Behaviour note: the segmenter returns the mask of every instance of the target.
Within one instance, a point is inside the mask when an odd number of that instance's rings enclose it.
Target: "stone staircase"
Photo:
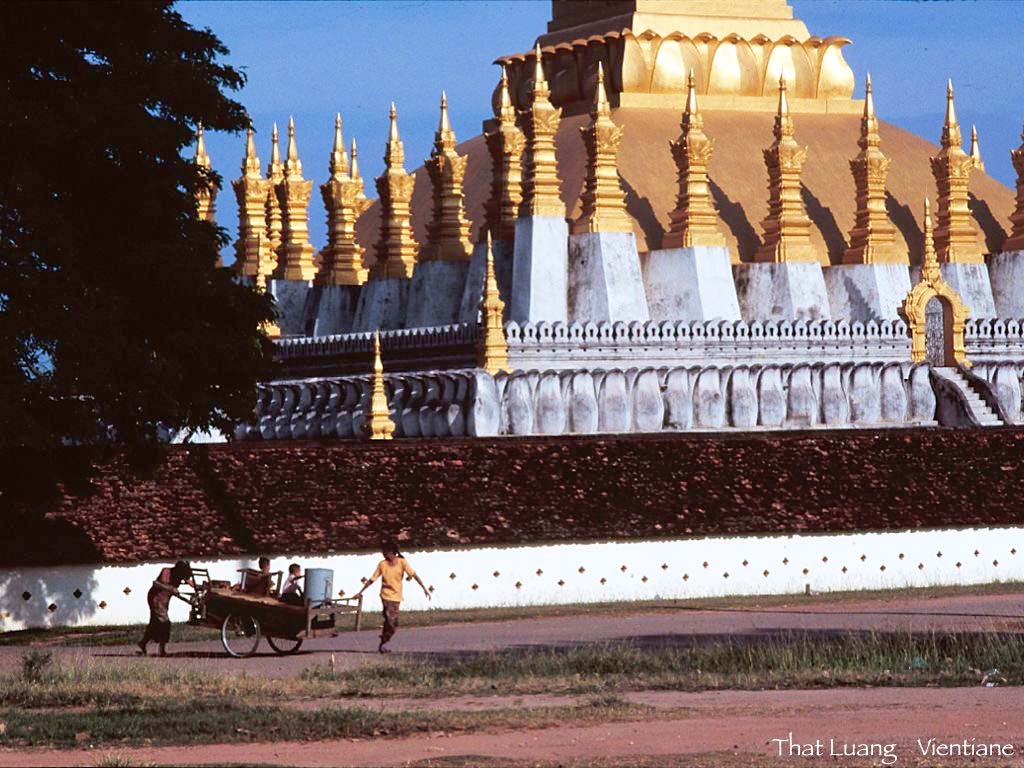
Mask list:
[[[935,373],[957,388],[964,397],[973,416],[981,427],[988,427],[1003,426],[1004,422],[999,417],[972,386],[970,382],[958,369],[951,367],[933,368]]]

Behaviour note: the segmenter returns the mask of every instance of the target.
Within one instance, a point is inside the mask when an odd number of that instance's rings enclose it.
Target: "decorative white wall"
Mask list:
[[[433,593],[430,604],[414,582],[406,586],[407,609],[442,609],[799,593],[808,585],[819,592],[994,583],[1024,580],[1024,527],[1006,527],[820,535],[812,534],[579,543],[414,551],[405,554]],[[13,569],[0,576],[0,632],[46,626],[108,625],[142,623],[149,619],[145,596],[152,579],[167,562],[125,566],[76,566]],[[380,560],[376,553],[352,553],[317,557],[290,555],[273,558],[273,570],[284,569],[291,562],[333,569],[335,589],[352,595]],[[236,569],[251,564],[251,560],[194,561],[194,566],[209,567],[213,578],[234,578]],[[187,618],[187,605],[173,600],[171,615],[176,622]],[[368,592],[367,610],[377,610],[377,585]]]

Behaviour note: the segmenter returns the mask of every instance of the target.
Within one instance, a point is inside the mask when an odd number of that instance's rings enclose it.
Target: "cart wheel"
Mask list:
[[[230,656],[237,658],[252,656],[258,646],[261,634],[259,622],[255,617],[248,615],[243,616],[230,614],[224,619],[221,630],[221,636],[223,647]]]
[[[296,653],[300,648],[303,642],[302,638],[293,639],[289,638],[275,638],[267,636],[267,641],[271,648],[279,655],[290,655]]]

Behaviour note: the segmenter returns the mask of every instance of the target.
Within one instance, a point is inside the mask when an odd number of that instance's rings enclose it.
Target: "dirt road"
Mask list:
[[[402,629],[392,644],[396,654],[418,654],[496,650],[521,646],[556,646],[628,640],[640,645],[663,645],[689,642],[696,636],[754,636],[790,631],[1016,631],[1024,628],[1024,593],[930,597],[901,597],[835,601],[825,597],[797,598],[783,606],[710,609],[678,607],[646,613],[549,617],[518,621],[482,622]],[[310,641],[293,657],[276,657],[264,643],[258,656],[240,660],[227,658],[217,641],[170,645],[170,659],[149,658],[145,663],[178,665],[196,669],[278,677],[296,675],[311,665],[326,663],[333,652],[337,668],[378,662],[376,631],[368,630],[359,633],[343,632],[334,637]],[[118,664],[137,657],[133,646],[84,646],[52,649],[60,663]],[[0,672],[17,669],[24,647],[0,647]]]

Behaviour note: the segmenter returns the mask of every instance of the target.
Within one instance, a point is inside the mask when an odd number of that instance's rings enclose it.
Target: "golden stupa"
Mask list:
[[[578,219],[588,154],[579,129],[588,127],[601,63],[613,121],[625,129],[616,159],[640,253],[661,247],[678,194],[677,170],[669,144],[677,139],[692,69],[705,131],[716,147],[708,168],[713,202],[734,261],[754,262],[769,201],[762,149],[771,141],[780,77],[787,82],[790,113],[795,116],[799,141],[810,149],[801,176],[804,206],[811,221],[810,240],[823,265],[843,263],[855,222],[857,192],[849,161],[857,155],[864,109],[863,90],[842,55],[848,38],[812,36],[785,0],[553,0],[548,32],[537,39],[553,104],[563,112],[556,139],[561,195],[568,219]],[[885,103],[898,97],[876,90],[874,96],[882,151],[890,161],[886,182],[886,211],[895,228],[894,249],[918,264],[924,248],[919,200],[936,194],[930,159],[938,154],[939,124],[929,141],[885,122]],[[1013,192],[976,167],[970,175],[971,214],[985,251],[1000,251],[1014,203]],[[455,151],[468,157],[464,186],[466,214],[479,232],[491,186],[492,161],[483,134],[460,143]],[[523,52],[498,57],[507,74],[512,102],[520,111],[529,105],[536,63],[535,48],[524,45]],[[425,243],[432,204],[431,187],[423,167],[414,170],[417,180],[411,203],[415,240]],[[379,230],[379,205],[373,204],[357,223],[361,242],[373,242]],[[494,108],[500,111],[501,87],[495,89]],[[485,131],[498,123],[486,121]]]

